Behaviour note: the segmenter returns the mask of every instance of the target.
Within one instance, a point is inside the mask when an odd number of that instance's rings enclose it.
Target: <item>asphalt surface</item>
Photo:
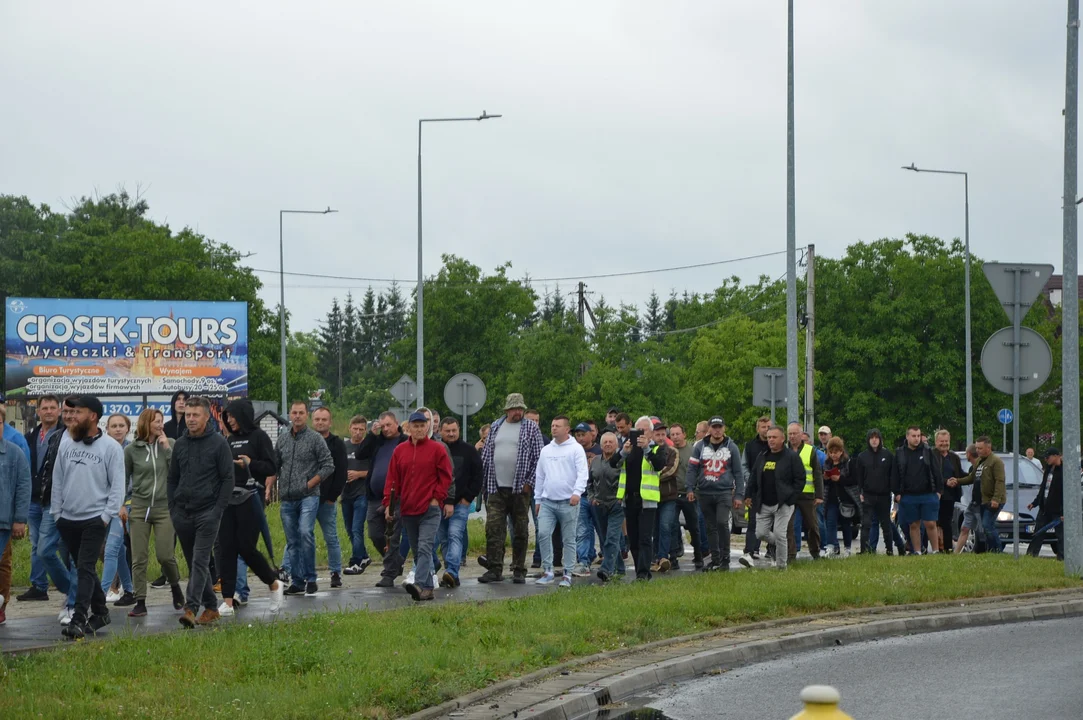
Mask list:
[[[823,683],[837,688],[842,695],[841,709],[856,718],[905,719],[944,717],[1025,718],[1079,718],[1083,704],[1083,685],[1079,681],[1079,644],[1083,634],[1083,617],[950,631],[875,641],[800,654],[673,686],[643,700],[643,705],[665,714],[658,716],[673,720],[699,720],[722,717],[789,718],[802,709],[799,695],[804,686]]]

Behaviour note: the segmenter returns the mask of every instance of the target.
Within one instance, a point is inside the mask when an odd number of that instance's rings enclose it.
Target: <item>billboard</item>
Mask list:
[[[8,396],[85,393],[103,396],[154,394],[170,395],[179,389],[192,393],[225,393],[231,396],[247,396],[247,302],[232,302],[66,299],[11,297],[5,303],[5,389]]]

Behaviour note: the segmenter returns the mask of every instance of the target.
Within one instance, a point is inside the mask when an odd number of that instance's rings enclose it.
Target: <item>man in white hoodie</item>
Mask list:
[[[552,537],[555,526],[559,523],[563,544],[564,575],[559,587],[570,587],[572,583],[571,569],[576,559],[576,533],[580,499],[586,488],[588,473],[586,455],[582,446],[570,437],[570,419],[564,415],[558,415],[551,423],[552,441],[542,449],[536,468],[535,498],[538,521],[538,540],[540,547],[543,574],[535,583],[548,586],[554,582]]]
[[[126,485],[123,449],[115,440],[101,432],[98,424],[103,412],[102,403],[94,396],[84,395],[74,398],[69,404],[74,410],[74,421],[61,441],[53,470],[51,498],[51,511],[56,520],[56,526],[76,565],[78,579],[74,611],[71,622],[63,628],[62,634],[74,641],[110,623],[109,612],[97,573],[97,562],[112,518],[118,516],[124,501]]]

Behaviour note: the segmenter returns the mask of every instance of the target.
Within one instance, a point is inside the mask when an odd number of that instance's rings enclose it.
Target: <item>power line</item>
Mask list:
[[[702,268],[753,260],[785,254],[786,250],[782,250],[735,258],[687,265],[603,274],[541,278],[526,277],[522,281],[527,284],[549,282],[557,282],[575,280],[589,280],[642,275]],[[254,272],[334,280],[386,283],[398,283],[413,282],[391,278],[359,277],[289,271],[282,272],[276,269],[248,268]],[[425,280],[426,283],[439,282],[436,280]]]

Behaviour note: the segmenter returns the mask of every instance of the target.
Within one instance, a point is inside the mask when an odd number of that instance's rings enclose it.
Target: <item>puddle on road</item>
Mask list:
[[[641,709],[622,711],[616,711],[620,714],[600,714],[597,716],[598,720],[672,720],[671,718],[660,711],[649,708],[641,708]]]

